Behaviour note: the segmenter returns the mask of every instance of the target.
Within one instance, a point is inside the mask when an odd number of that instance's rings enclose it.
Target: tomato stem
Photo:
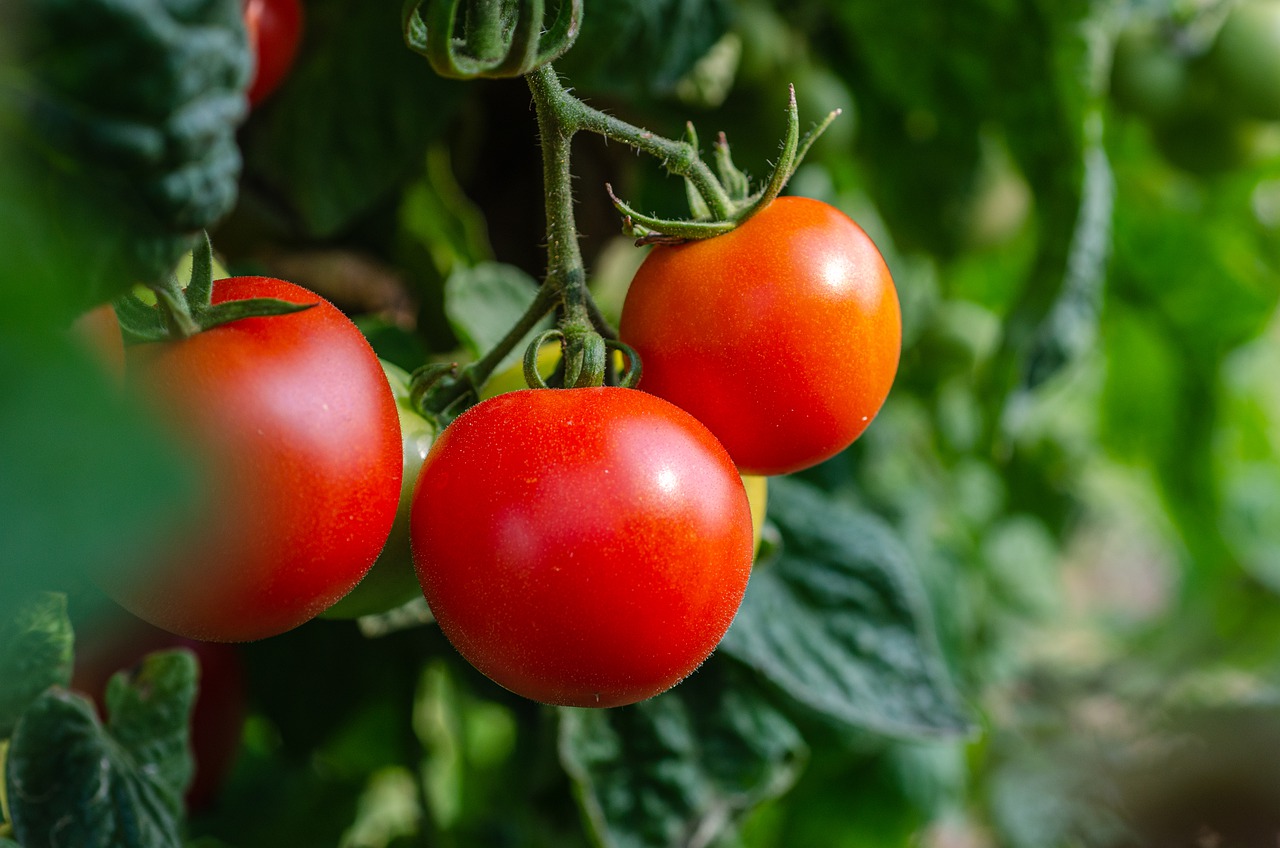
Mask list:
[[[189,338],[200,332],[200,327],[191,312],[182,286],[174,275],[170,274],[161,281],[150,285],[156,296],[157,306],[171,338]]]

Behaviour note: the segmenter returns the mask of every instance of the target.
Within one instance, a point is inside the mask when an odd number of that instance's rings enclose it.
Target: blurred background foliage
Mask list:
[[[673,137],[692,119],[705,142],[724,130],[739,164],[759,178],[779,149],[788,83],[794,83],[804,123],[843,109],[788,188],[843,208],[871,234],[887,258],[903,302],[904,346],[900,376],[882,413],[857,445],[783,489],[767,544],[799,531],[784,510],[812,496],[904,563],[922,585],[945,667],[921,675],[952,680],[976,730],[937,738],[869,722],[860,729],[784,700],[762,681],[743,632],[672,697],[602,714],[544,708],[508,695],[467,667],[433,627],[323,621],[241,649],[250,693],[243,746],[224,791],[190,818],[189,840],[202,848],[294,845],[391,846],[928,846],[934,848],[1276,844],[1280,798],[1271,747],[1280,735],[1280,322],[1280,2],[1233,0],[587,0],[582,35],[557,68],[588,103]],[[273,273],[323,293],[356,317],[383,357],[404,366],[469,356],[474,319],[450,317],[462,280],[539,278],[544,225],[535,119],[522,81],[445,82],[399,41],[396,3],[310,0],[301,56],[281,90],[248,117],[238,136],[245,163],[237,205],[211,235],[232,272]],[[5,558],[63,563],[133,554],[143,518],[181,502],[182,478],[155,453],[134,447],[97,453],[151,457],[156,465],[83,466],[139,497],[61,506],[82,515],[54,554],[41,546],[40,484],[0,484],[6,512]],[[582,245],[602,309],[614,317],[641,253],[622,237],[604,183],[645,211],[683,215],[683,184],[625,148],[582,135],[574,148]],[[118,445],[140,439],[133,413],[83,392],[18,386],[19,368],[0,372],[0,460],[19,468],[18,445],[37,442],[31,410],[106,409],[96,437]],[[47,354],[49,383],[75,388],[76,351]],[[785,544],[780,568],[803,569],[822,554]],[[71,604],[93,609],[93,590],[80,587]]]

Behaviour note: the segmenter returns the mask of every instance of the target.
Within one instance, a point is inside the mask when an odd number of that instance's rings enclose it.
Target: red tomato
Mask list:
[[[255,73],[248,92],[250,105],[258,104],[282,82],[295,60],[302,34],[303,14],[300,0],[244,0],[244,16],[250,45],[255,57]]]
[[[246,276],[214,282],[213,303],[264,296],[318,305],[297,314],[234,321],[182,341],[140,345],[129,348],[128,375],[178,428],[178,435],[205,466],[208,502],[196,526],[176,528],[172,549],[160,564],[102,580],[118,601],[136,615],[171,632],[206,641],[247,641],[282,633],[318,615],[353,588],[377,558],[394,521],[401,483],[401,442],[396,403],[377,357],[351,320],[317,295],[285,281]]]
[[[238,754],[247,711],[245,673],[238,646],[185,639],[152,627],[134,618],[121,616],[102,628],[77,629],[75,666],[71,687],[94,699],[100,715],[105,716],[105,693],[107,681],[117,672],[137,665],[151,652],[180,648],[191,650],[196,656],[200,667],[198,688],[190,725],[190,739],[195,768],[194,779],[186,794],[188,809],[194,812],[205,809],[213,802]]]
[[[500,685],[531,699],[557,705],[608,707],[632,703],[663,692],[691,673],[712,652],[733,619],[745,591],[752,560],[751,513],[741,480],[725,451],[702,425],[679,409],[646,393],[620,388],[524,390],[500,395],[473,407],[448,426],[432,447],[418,481],[411,520],[415,565],[427,600],[445,635],[466,659]]]
[[[896,375],[901,343],[901,320],[896,290],[880,252],[860,227],[829,204],[805,198],[781,197],[729,234],[674,246],[654,246],[635,275],[623,306],[619,335],[639,352],[644,367],[640,388],[692,412],[720,440],[743,473],[765,475],[790,473],[816,464],[848,446],[864,431],[883,403]]]

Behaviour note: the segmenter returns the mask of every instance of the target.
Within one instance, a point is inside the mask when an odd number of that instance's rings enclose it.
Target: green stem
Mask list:
[[[439,383],[440,388],[429,393],[421,406],[428,413],[441,413],[469,392],[478,390],[510,352],[560,303],[561,292],[553,281],[549,280],[539,288],[534,300],[520,318],[494,346],[480,359],[466,367],[462,379],[444,380]]]
[[[527,76],[538,106],[540,129],[543,124],[543,112],[551,113],[553,122],[570,137],[578,130],[586,130],[626,144],[658,159],[670,173],[689,179],[715,218],[723,220],[733,216],[733,204],[728,194],[715,177],[709,166],[700,158],[697,148],[689,142],[670,140],[590,107],[569,93],[563,86],[551,65],[544,65]],[[546,148],[546,138],[544,130],[544,152]]]
[[[544,65],[527,76],[536,107],[543,161],[544,190],[546,204],[548,265],[545,286],[554,286],[561,292],[565,311],[563,323],[567,327],[591,329],[585,268],[579,247],[575,220],[570,161],[572,139],[577,129],[575,122],[567,117],[576,101],[563,89],[551,65]]]

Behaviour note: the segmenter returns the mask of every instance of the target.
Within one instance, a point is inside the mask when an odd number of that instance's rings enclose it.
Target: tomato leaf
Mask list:
[[[712,664],[667,693],[632,706],[610,710],[561,709],[559,758],[577,787],[580,804],[599,843],[610,848],[642,848],[653,845],[708,845],[730,832],[743,814],[759,803],[784,793],[794,782],[808,753],[800,733],[783,715],[733,669]]]
[[[756,669],[789,697],[833,721],[888,735],[915,736],[965,733],[971,723],[944,669],[924,591],[905,550],[888,525],[874,515],[823,497],[810,487],[783,477],[770,482],[769,516],[782,537],[776,557],[757,563],[737,618],[720,645],[722,650]]]
[[[71,680],[73,634],[66,610],[65,595],[41,592],[20,608],[15,618],[0,624],[0,711],[0,739],[10,736],[23,710],[45,690],[52,686],[67,686]]]
[[[472,358],[479,358],[500,341],[534,301],[538,284],[527,274],[514,266],[497,263],[482,263],[472,268],[457,268],[445,281],[445,312],[455,334]],[[496,370],[508,367],[523,356],[524,348],[538,333],[550,326],[550,321],[544,321],[528,334],[500,364]]]
[[[133,681],[120,673],[109,683],[107,698],[111,721],[104,729],[88,699],[59,688],[48,689],[28,708],[18,724],[9,749],[5,774],[14,833],[25,848],[51,848],[57,844],[92,848],[166,848],[181,845],[182,794],[191,779],[192,763],[188,747],[188,724],[196,688],[197,662],[188,650],[150,654]]]

